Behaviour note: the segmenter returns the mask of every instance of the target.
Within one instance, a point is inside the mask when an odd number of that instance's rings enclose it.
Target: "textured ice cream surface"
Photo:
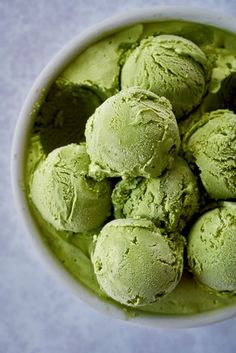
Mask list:
[[[236,116],[232,111],[226,110],[218,110],[203,114],[202,118],[190,121],[189,125],[184,134],[182,141],[182,147],[186,157],[191,162],[196,163],[200,171],[200,177],[205,188],[210,197],[216,199],[230,199],[236,197],[236,179],[235,175],[236,165]]]
[[[235,94],[236,88],[236,72],[231,74],[223,80],[221,82],[219,90],[216,92],[212,92],[208,91],[201,104],[196,110],[185,119],[179,122],[179,126],[181,138],[185,134],[188,129],[189,131],[189,127],[196,123],[200,119],[203,114],[208,113],[212,111],[225,109],[229,109],[235,113],[236,113],[236,98]]]
[[[102,105],[97,108],[95,112],[89,119],[86,125],[85,133],[88,153],[91,159],[90,174],[96,178],[102,178],[105,176],[137,177],[135,176],[154,177],[160,175],[165,169],[171,167],[180,145],[180,138],[177,123],[169,102],[166,98],[160,97],[153,93],[142,89],[133,87],[122,91],[106,100]]]
[[[72,143],[77,143],[84,139],[83,137],[85,125],[88,118],[92,115],[96,108],[100,105],[101,101],[91,90],[86,87],[63,80],[60,79],[55,81],[49,91],[40,109],[35,121],[34,128],[34,133],[39,135],[44,152],[47,154],[56,148]]]
[[[146,218],[152,220],[156,226],[165,228],[168,232],[179,231],[183,230],[186,224],[198,209],[199,192],[196,179],[188,165],[181,157],[177,157],[174,162],[171,168],[159,177],[155,178],[140,178],[123,180],[118,183],[112,193],[112,199],[116,218]]]
[[[215,110],[222,109],[229,109],[236,112],[236,100],[235,96],[236,84],[236,49],[235,47],[232,53],[232,50],[220,48],[221,49],[210,46],[211,47],[206,46],[205,50],[209,60],[212,68],[210,80],[206,94],[203,98],[200,106],[194,111],[193,115],[199,118],[205,113]],[[221,44],[223,47],[228,44],[227,43]],[[184,123],[186,119],[182,122]]]
[[[40,136],[37,134],[31,136],[28,146],[28,153],[26,163],[26,169],[25,173],[27,178],[26,189],[28,191],[29,191],[33,174],[38,165],[46,158],[46,155],[42,146]]]
[[[141,41],[139,46],[137,46],[127,59],[122,69],[121,78],[121,85],[122,89],[134,86],[139,86],[142,88],[147,89],[161,96],[168,98],[173,106],[173,110],[177,117],[180,118],[188,114],[194,108],[199,105],[206,91],[206,81],[208,80],[207,59],[203,51],[194,43],[182,37],[171,35],[161,35],[156,37],[151,36]]]
[[[181,36],[197,44],[207,57],[207,65],[196,62],[199,58],[189,57],[190,64],[201,69],[196,72],[202,72],[207,89],[200,104],[191,112],[191,116],[181,120],[179,126],[184,124],[183,134],[199,121],[204,113],[219,109],[229,109],[235,112],[236,43],[235,35],[206,25],[181,21],[160,21],[153,23],[139,24],[112,34],[93,43],[77,55],[51,86],[45,98],[46,87],[41,93],[42,98],[38,101],[31,114],[30,119],[35,122],[26,152],[25,165],[25,182],[24,189],[28,196],[30,209],[39,230],[44,243],[62,266],[70,273],[72,277],[100,298],[108,303],[114,304],[113,300],[100,288],[90,256],[96,244],[93,234],[99,234],[102,226],[112,218],[107,219],[98,229],[78,233],[65,230],[59,230],[42,217],[38,209],[34,206],[29,192],[35,172],[44,164],[48,154],[55,148],[72,143],[78,143],[84,140],[84,128],[87,118],[93,114],[98,105],[107,98],[117,93],[120,89],[120,75],[122,67],[128,57],[148,37],[155,37],[165,35]],[[186,268],[177,286],[167,295],[159,297],[154,303],[128,307],[116,302],[115,305],[129,315],[137,315],[151,313],[155,315],[185,315],[214,310],[236,304],[236,296],[233,291],[222,294],[216,290],[206,290],[207,286],[194,279],[194,275]],[[191,154],[188,162],[197,176],[199,171]],[[183,230],[185,235],[196,218],[194,216]],[[125,174],[126,179],[123,185],[136,187]],[[204,194],[204,203],[206,192],[200,182],[200,200]],[[209,82],[207,72],[208,62],[211,66]],[[169,49],[171,53],[170,58],[178,55]],[[51,195],[55,196],[49,187],[47,193]],[[110,181],[114,185],[118,180],[114,178]],[[168,170],[161,172],[161,178],[166,174]],[[137,187],[139,183],[143,178],[137,177]],[[183,61],[189,55],[182,56]],[[192,105],[192,100],[186,95]],[[67,185],[71,184],[66,180]],[[86,166],[86,176],[88,170]]]
[[[54,226],[57,230],[66,230],[74,232],[84,232],[100,227],[109,215],[111,203],[110,199],[111,193],[110,181],[106,180],[98,182],[88,177],[88,168],[90,160],[86,152],[85,145],[70,144],[70,145],[56,149],[48,155],[46,159],[41,162],[36,169],[33,175],[30,191],[30,196],[34,204],[44,219]]]
[[[124,59],[126,51],[138,40],[142,33],[143,27],[142,23],[114,34],[90,46],[75,59],[64,71],[60,76],[76,84],[88,85],[103,101],[120,90],[119,84],[119,79],[121,67],[121,63]]]
[[[188,261],[190,269],[198,280],[206,286],[217,291],[236,291],[236,207],[236,203],[230,202],[222,202],[218,207],[202,215],[193,226],[189,233],[188,246]]]
[[[177,285],[180,281],[183,269],[183,248],[184,243],[181,236],[169,238],[149,220],[122,219],[112,221],[106,224],[98,236],[97,241],[92,259],[96,276],[99,284],[107,295],[122,304],[130,306],[141,306],[155,302],[159,298],[168,295]]]
[[[208,57],[211,62],[212,70],[211,77],[209,85],[209,91],[212,93],[217,93],[220,89],[223,81],[231,75],[236,72],[236,47],[229,46],[228,44],[228,48],[224,48],[227,44],[227,43],[223,43],[223,48],[215,48],[211,46],[206,48],[206,53]],[[235,43],[235,38],[234,41]]]

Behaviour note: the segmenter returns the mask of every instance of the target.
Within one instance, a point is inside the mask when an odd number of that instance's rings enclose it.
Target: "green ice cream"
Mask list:
[[[202,215],[193,226],[189,234],[188,247],[188,255],[189,267],[197,279],[206,286],[218,291],[236,291],[236,207],[236,203],[224,202],[216,208]]]
[[[61,75],[65,79],[77,84],[88,86],[100,96],[102,100],[104,100],[119,91],[119,79],[122,61],[123,62],[126,51],[138,40],[142,33],[143,25],[139,24],[131,28],[124,30],[106,38],[92,45],[88,48],[77,58],[69,65]]]
[[[172,104],[174,112],[178,118],[186,115],[198,105],[199,105],[206,91],[207,69],[207,59],[203,51],[194,43],[182,37],[170,35],[162,35],[155,37],[149,37],[141,41],[140,45],[131,53],[123,67],[121,77],[121,85],[122,89],[134,86],[138,86],[151,91],[161,96],[168,98]]]
[[[167,171],[159,177],[146,179],[141,178],[120,181],[113,190],[112,199],[116,218],[147,218],[152,220],[157,226],[165,228],[168,232],[173,231],[181,231],[193,215],[198,209],[198,202],[199,194],[196,180],[186,162],[181,158],[177,156],[171,169]]]
[[[62,232],[58,231],[48,223],[43,220],[33,207],[32,212],[34,213],[45,244],[47,244],[52,252],[60,263],[75,279],[86,286],[102,300],[109,301],[114,304],[104,292],[99,287],[90,257],[90,253],[93,252],[94,244],[92,234],[83,233],[77,234],[69,232]],[[226,295],[220,296],[214,291],[207,291],[195,281],[189,273],[184,271],[181,280],[175,289],[167,296],[158,298],[155,303],[134,308],[129,307],[129,310],[121,305],[120,308],[124,309],[128,317],[134,315],[138,315],[142,312],[157,314],[178,314],[182,315],[198,313],[231,305],[236,302],[236,298]]]
[[[48,155],[46,159],[41,162],[34,172],[30,189],[32,201],[44,219],[54,226],[57,230],[66,230],[74,232],[82,232],[91,230],[101,226],[110,213],[110,203],[111,188],[108,180],[97,182],[87,176],[88,173],[89,159],[84,145],[69,144],[70,145],[56,149]]]
[[[201,105],[186,119],[180,122],[179,126],[181,135],[185,133],[185,132],[193,122],[199,120],[204,113],[220,109],[229,109],[236,112],[236,97],[235,93],[236,89],[236,50],[235,37],[234,39],[230,36],[225,38],[219,35],[219,42],[220,48],[216,48],[215,46],[209,45],[204,48],[211,66],[212,67],[211,76],[207,92],[202,101]]]
[[[187,159],[190,161],[195,162],[199,169],[202,182],[207,192],[211,198],[220,199],[227,199],[236,198],[236,179],[235,175],[236,157],[236,116],[232,111],[226,110],[217,110],[209,113],[205,113],[199,120],[190,122],[189,127],[185,132],[182,142],[182,146]]]
[[[168,238],[160,229],[156,228],[151,221],[145,220],[124,219],[122,220],[115,220],[105,225],[98,237],[94,252],[92,259],[94,265],[94,269],[98,282],[107,295],[120,303],[130,306],[140,306],[149,304],[154,302],[159,298],[168,295],[177,285],[180,280],[183,269],[183,245],[184,243],[182,239]]]
[[[88,118],[101,103],[100,99],[91,91],[85,87],[60,79],[55,82],[50,89],[40,109],[35,121],[34,130],[34,134],[39,134],[42,146],[46,154],[50,152],[54,149],[71,143],[77,143],[83,139],[85,125]]]
[[[180,143],[178,127],[170,105],[169,101],[163,97],[161,98],[151,92],[138,88],[132,88],[122,91],[107,100],[97,109],[92,117],[90,117],[86,125],[85,133],[88,153],[91,159],[90,172],[91,176],[98,178],[106,176],[115,177],[115,176],[130,177],[142,176],[147,177],[154,177],[160,175],[164,170],[172,165],[174,158],[178,152]]]
[[[209,58],[211,58],[212,71],[211,78],[209,86],[209,92],[204,102],[202,111],[207,111],[219,109],[230,109],[236,112],[236,97],[235,93],[236,87],[236,44],[235,38],[229,37],[223,43],[221,48],[214,48],[210,47],[206,48],[206,52]]]
[[[211,48],[213,47],[206,48],[207,55],[210,57],[212,68],[213,66],[209,88],[210,93],[216,93],[220,90],[222,82],[226,79],[232,74],[236,72],[236,56],[235,58],[236,50],[236,45],[233,46],[226,42],[227,43],[222,44],[223,48]]]
[[[166,236],[166,231],[158,229],[149,220],[135,219],[133,225],[122,227],[128,219],[122,219],[105,224],[113,218],[106,219],[110,211],[111,197],[111,181],[105,180],[99,183],[87,176],[89,168],[89,159],[84,146],[71,145],[85,140],[85,125],[88,118],[93,115],[88,124],[94,134],[95,130],[91,123],[96,115],[96,133],[91,144],[92,154],[97,155],[96,146],[99,151],[99,165],[93,162],[90,168],[95,176],[101,178],[107,175],[127,178],[117,186],[116,207],[117,217],[127,217],[129,212],[135,217],[145,217],[149,213],[158,226],[181,230],[196,205],[196,194],[191,192],[195,187],[185,162],[176,157],[179,146],[178,129],[168,101],[152,93],[123,95],[122,92],[98,108],[103,101],[120,91],[126,69],[126,78],[140,72],[139,79],[145,81],[147,76],[142,76],[141,66],[127,70],[128,65],[143,46],[138,63],[147,62],[150,82],[160,95],[165,95],[171,102],[178,116],[192,114],[180,123],[183,139],[183,149],[188,143],[188,139],[207,124],[210,116],[214,121],[225,121],[225,126],[213,149],[209,149],[209,159],[204,165],[205,170],[213,170],[212,180],[207,187],[235,199],[235,187],[233,171],[234,157],[233,129],[230,124],[234,119],[232,111],[236,112],[235,93],[236,83],[236,35],[206,25],[181,21],[160,21],[155,23],[138,24],[102,38],[79,53],[54,82],[45,97],[46,87],[42,94],[42,98],[36,105],[31,115],[34,122],[26,152],[25,182],[24,189],[27,194],[30,208],[43,240],[64,268],[78,281],[102,299],[123,309],[129,315],[138,315],[142,312],[157,314],[186,315],[225,307],[236,303],[234,277],[232,269],[226,271],[226,265],[230,267],[234,260],[233,250],[235,246],[232,232],[234,220],[232,203],[217,208],[226,230],[219,231],[219,242],[215,245],[206,240],[207,254],[202,262],[215,258],[220,278],[215,280],[218,290],[206,290],[212,283],[203,284],[193,264],[193,274],[186,267],[180,280],[182,270],[176,271],[181,259],[171,262],[178,254],[182,254],[182,236],[176,234],[175,240]],[[104,246],[104,260],[108,265],[114,260],[119,265],[119,254],[123,254],[124,269],[117,273],[118,278],[113,287],[108,285],[115,278],[111,272],[98,281],[93,266],[95,249]],[[186,148],[185,156],[198,177],[194,154]],[[153,58],[144,55],[157,44],[159,56],[154,57],[158,64],[153,66]],[[212,216],[211,229],[220,224],[219,219]],[[214,113],[204,114],[219,109],[230,109],[231,112]],[[67,151],[55,166],[55,158],[62,151]],[[186,234],[196,213],[183,230]],[[218,148],[225,137],[225,150]],[[221,170],[218,174],[219,184],[215,177],[218,166]],[[152,247],[154,237],[160,247]],[[109,120],[110,112],[119,118]],[[50,153],[53,149],[70,144],[68,146]],[[115,167],[107,165],[107,161],[113,161]],[[211,140],[216,131],[210,136],[206,133],[207,139]],[[127,265],[133,269],[134,278],[128,269]],[[162,219],[160,223],[155,219],[157,214]],[[140,243],[131,243],[135,236]],[[99,109],[106,112],[104,119]],[[166,263],[164,258],[168,252],[169,257]],[[103,139],[101,145],[98,139],[101,135]],[[226,294],[225,288],[229,288],[230,294]],[[203,194],[200,185],[200,199]],[[130,201],[125,203],[128,194]],[[194,151],[198,148],[194,142]],[[159,180],[157,189],[155,180]],[[113,226],[114,222],[118,222],[118,226]],[[151,256],[158,260],[153,262]],[[103,145],[108,152],[104,153]],[[213,155],[213,163],[209,162]]]

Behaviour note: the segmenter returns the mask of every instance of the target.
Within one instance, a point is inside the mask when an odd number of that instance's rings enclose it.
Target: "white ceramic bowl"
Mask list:
[[[17,208],[25,227],[42,259],[53,273],[68,289],[76,294],[80,299],[101,312],[123,320],[127,320],[126,316],[122,310],[112,305],[101,300],[73,278],[62,266],[56,258],[52,255],[50,251],[43,242],[29,208],[24,190],[24,161],[28,136],[30,130],[32,126],[32,119],[30,119],[30,115],[35,104],[39,98],[41,90],[51,84],[64,67],[76,56],[88,46],[105,36],[132,24],[144,22],[143,23],[167,20],[186,20],[199,23],[211,25],[236,33],[236,19],[229,17],[204,9],[201,10],[196,8],[168,6],[169,7],[154,7],[133,11],[132,14],[118,16],[100,23],[80,34],[65,46],[49,63],[41,73],[35,82],[26,99],[22,109],[16,126],[12,150],[12,159],[11,170],[13,191]],[[236,314],[236,304],[232,306],[204,313],[189,315],[159,315],[143,314],[140,316],[128,319],[130,323],[141,324],[147,326],[173,328],[185,328],[209,324],[232,317]]]

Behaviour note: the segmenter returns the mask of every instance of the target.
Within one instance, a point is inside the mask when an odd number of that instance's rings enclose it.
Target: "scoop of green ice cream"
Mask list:
[[[164,170],[172,165],[174,158],[178,152],[180,144],[180,140],[178,128],[175,117],[172,111],[169,101],[163,97],[159,97],[153,93],[139,88],[131,88],[122,91],[106,100],[102,105],[97,108],[95,112],[89,119],[86,125],[85,133],[88,153],[91,159],[90,171],[91,175],[99,179],[105,176],[120,176],[125,177],[129,176],[134,177],[138,176],[153,177],[160,175]]]
[[[199,281],[210,288],[220,291],[236,291],[236,225],[236,203],[230,202],[223,202],[220,206],[202,215],[195,223],[190,231],[188,243],[188,260],[190,269]]]
[[[159,95],[168,98],[172,104],[175,115],[179,118],[187,114],[201,102],[202,98],[206,91],[207,70],[207,58],[201,49],[194,43],[182,37],[171,35],[162,35],[155,37],[149,37],[141,41],[139,46],[133,51],[127,59],[123,67],[121,75],[121,85],[122,89],[134,86],[138,86],[151,91]]]
[[[96,276],[99,284],[106,294],[120,303],[130,306],[139,306],[155,302],[159,298],[168,295],[177,285],[181,277],[183,269],[183,241],[181,237],[175,238],[168,238],[160,229],[156,228],[152,222],[147,220],[124,219],[120,220],[115,220],[105,225],[98,237],[94,252],[92,259]]]
[[[110,203],[111,187],[109,181],[105,180],[98,182],[87,176],[89,163],[90,161],[84,145],[69,144],[71,145],[59,148],[50,153],[46,159],[42,161],[36,169],[33,175],[30,189],[32,201],[44,219],[54,226],[57,230],[66,230],[74,232],[83,232],[91,230],[101,226],[110,213]]]
[[[205,113],[199,120],[194,120],[189,122],[189,126],[186,126],[182,142],[182,146],[186,157],[189,161],[195,162],[199,169],[202,182],[207,192],[212,198],[219,199],[228,199],[236,197],[236,180],[235,176],[236,156],[236,116],[232,111],[226,110],[217,110],[209,113]]]
[[[181,158],[177,157],[173,164],[171,169],[167,171],[159,177],[146,179],[142,178],[123,180],[118,183],[113,191],[112,198],[116,218],[147,218],[152,220],[157,226],[165,228],[168,232],[173,231],[181,231],[185,226],[188,221],[198,209],[198,202],[199,194],[196,179],[185,161]]]

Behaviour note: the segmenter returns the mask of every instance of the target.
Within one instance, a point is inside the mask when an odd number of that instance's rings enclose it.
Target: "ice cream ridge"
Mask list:
[[[181,21],[162,21],[155,23],[137,24],[112,34],[92,44],[77,55],[44,93],[32,113],[34,121],[26,153],[25,184],[29,205],[43,239],[53,254],[73,277],[101,298],[135,315],[147,312],[154,314],[188,314],[208,311],[236,304],[236,72],[236,36],[223,30],[201,24]]]

